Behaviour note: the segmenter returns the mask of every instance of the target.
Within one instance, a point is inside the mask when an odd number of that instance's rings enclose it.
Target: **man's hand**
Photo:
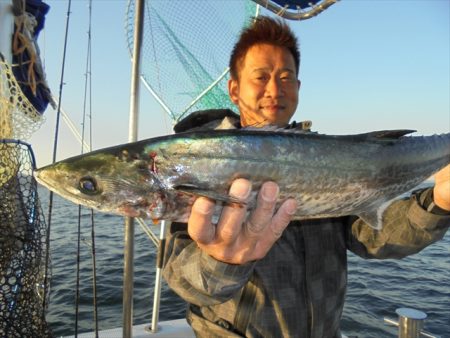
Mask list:
[[[445,210],[450,211],[450,165],[448,165],[437,173],[435,175],[435,184],[433,192],[434,201],[437,206]]]
[[[297,206],[295,199],[289,199],[284,202],[275,213],[275,207],[279,191],[278,186],[273,182],[264,182],[258,195],[256,207],[246,220],[247,208],[230,205],[223,208],[221,216],[217,225],[211,223],[215,203],[207,198],[200,197],[194,203],[188,223],[188,232],[191,237],[203,251],[218,260],[232,264],[243,264],[255,260],[263,258],[288,225]],[[230,189],[230,195],[242,200],[248,199],[251,191],[251,183],[244,179],[236,179]]]

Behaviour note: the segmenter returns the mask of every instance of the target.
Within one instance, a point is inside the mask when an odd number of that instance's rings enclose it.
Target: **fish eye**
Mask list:
[[[95,179],[91,177],[84,177],[80,179],[79,183],[79,187],[80,191],[86,194],[91,195],[98,193],[97,187],[97,183]]]

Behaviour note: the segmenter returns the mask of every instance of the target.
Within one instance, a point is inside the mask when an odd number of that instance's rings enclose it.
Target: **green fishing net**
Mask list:
[[[257,15],[257,5],[251,0],[229,1],[197,1],[172,0],[170,1],[145,1],[144,16],[144,26],[141,65],[142,80],[146,86],[158,100],[172,119],[174,123],[194,111],[215,108],[225,108],[236,109],[229,99],[227,85],[228,77],[228,63],[232,48],[242,28],[250,22],[251,18]],[[129,50],[133,51],[133,34],[134,30],[135,2],[129,1],[126,19],[126,31]]]

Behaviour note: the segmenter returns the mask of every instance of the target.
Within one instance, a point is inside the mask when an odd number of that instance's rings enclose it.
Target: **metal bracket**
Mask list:
[[[424,321],[427,317],[426,313],[415,309],[407,308],[398,308],[396,311],[399,317],[398,322],[392,319],[384,317],[384,322],[399,327],[398,334],[398,338],[417,338],[424,337],[435,338],[439,338],[439,337],[423,330],[422,329],[424,325]]]

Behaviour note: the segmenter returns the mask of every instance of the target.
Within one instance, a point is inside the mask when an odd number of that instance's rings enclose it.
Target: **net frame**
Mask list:
[[[143,61],[141,79],[146,88],[172,120],[175,123],[194,111],[219,107],[228,108],[236,111],[236,106],[229,100],[227,85],[229,77],[228,56],[238,34],[244,25],[250,23],[251,19],[259,14],[259,7],[252,0],[245,0],[229,2],[187,1],[171,0],[169,1],[146,1],[145,10]],[[134,1],[128,1],[125,20],[125,29],[128,48],[131,54],[133,47],[134,13]],[[161,77],[179,79],[181,74],[191,76],[180,88],[186,88],[184,92],[176,92],[166,85]],[[202,18],[213,18],[220,27],[226,27],[225,32],[219,36],[218,32],[201,28],[207,25]],[[194,43],[190,43],[181,28],[187,22],[192,25],[188,28],[194,31],[189,33],[196,39]],[[179,66],[174,66],[168,55],[177,57]],[[226,13],[220,10],[220,5],[231,9]],[[201,50],[208,55],[202,59],[198,57]],[[185,97],[179,105],[173,103],[181,97]],[[202,34],[208,37],[212,42],[210,46]],[[154,63],[153,68],[148,68],[148,63]],[[165,73],[166,68],[171,68],[171,73]],[[211,39],[211,34],[216,34],[216,39]],[[217,18],[217,13],[223,14],[221,18]],[[162,34],[162,39],[154,33]]]

